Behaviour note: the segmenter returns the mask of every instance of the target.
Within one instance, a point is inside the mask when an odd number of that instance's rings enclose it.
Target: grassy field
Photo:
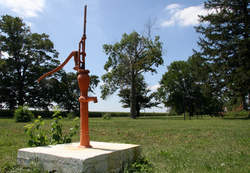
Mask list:
[[[100,118],[90,118],[90,140],[96,141],[139,144],[142,148],[142,158],[148,158],[153,171],[154,172],[223,172],[227,173],[232,172],[250,172],[250,119],[231,119],[213,118],[206,116],[202,119],[183,120],[183,117],[174,116],[168,117],[162,116],[160,117],[141,117],[135,120],[127,118],[113,118],[109,120],[104,120]],[[29,123],[14,123],[14,119],[5,119],[1,118],[0,121],[0,172],[10,169],[14,169],[13,173],[18,170],[16,164],[17,150],[21,148],[27,147],[28,136],[24,132],[24,126]],[[63,121],[63,125],[67,129],[71,128],[72,121]],[[47,119],[44,123],[48,130],[52,120]],[[79,133],[74,139],[74,141],[79,141]]]

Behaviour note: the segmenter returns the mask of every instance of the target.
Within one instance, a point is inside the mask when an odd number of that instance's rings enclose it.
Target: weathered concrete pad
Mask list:
[[[46,146],[42,147],[36,147],[19,149],[17,159],[18,164],[22,166],[30,166],[30,164],[36,164],[41,165],[47,170],[51,171],[56,170],[56,172],[69,173],[80,173],[113,172],[118,172],[127,164],[132,162],[139,158],[141,153],[141,148],[139,145],[125,144],[115,143],[97,142],[91,141],[90,144],[94,147],[85,149],[81,148],[76,148],[79,146],[79,142],[75,143],[55,145]]]

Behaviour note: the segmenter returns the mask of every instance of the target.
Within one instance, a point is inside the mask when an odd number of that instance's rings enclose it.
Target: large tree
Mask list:
[[[202,58],[201,67],[206,74],[207,72],[209,79],[204,84],[211,87],[211,90],[216,92],[221,95],[224,93],[231,94],[235,94],[241,97],[243,102],[245,101],[244,97],[250,93],[250,7],[249,0],[209,0],[204,3],[204,8],[210,12],[205,16],[199,16],[200,25],[196,27],[196,32],[204,35],[204,38],[200,37],[198,44],[200,46],[201,50],[195,53]]]
[[[156,69],[153,66],[157,67],[163,64],[162,53],[162,44],[159,40],[160,36],[156,36],[154,40],[144,36],[141,36],[135,31],[128,35],[123,33],[121,41],[116,43],[112,45],[107,44],[103,45],[104,52],[109,56],[108,60],[104,66],[106,73],[101,77],[105,84],[101,86],[102,91],[102,98],[105,99],[108,95],[113,94],[116,90],[125,86],[130,86],[131,91],[130,94],[131,99],[130,104],[130,117],[134,119],[136,116],[136,78],[138,75],[146,72],[157,73]]]
[[[136,88],[136,107],[137,117],[141,116],[140,115],[140,110],[144,108],[159,107],[157,106],[161,103],[157,100],[155,100],[155,95],[158,93],[154,92],[151,92],[151,90],[149,88],[147,83],[146,83],[144,78],[143,75],[138,75],[136,79],[137,83]],[[120,102],[122,103],[122,107],[127,108],[131,107],[130,106],[130,93],[131,89],[127,87],[119,90],[118,96],[121,98]]]
[[[5,102],[10,109],[12,109],[17,105],[22,105],[32,103],[39,103],[43,100],[48,98],[44,98],[45,93],[44,92],[36,81],[41,75],[53,69],[59,65],[59,61],[55,59],[58,57],[58,52],[54,48],[53,42],[49,38],[49,36],[45,34],[31,33],[30,28],[25,25],[21,18],[17,17],[13,17],[8,15],[3,15],[0,21],[0,52],[2,60],[0,67],[0,102]],[[40,105],[36,105],[39,107]]]

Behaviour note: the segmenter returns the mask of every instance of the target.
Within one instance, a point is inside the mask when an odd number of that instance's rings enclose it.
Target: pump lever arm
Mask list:
[[[64,66],[65,66],[70,59],[74,56],[75,57],[74,61],[75,59],[76,69],[77,67],[79,62],[77,61],[77,57],[78,51],[72,51],[71,53],[63,63],[59,66],[53,70],[41,76],[38,80],[39,83],[43,78],[44,78],[58,71]]]

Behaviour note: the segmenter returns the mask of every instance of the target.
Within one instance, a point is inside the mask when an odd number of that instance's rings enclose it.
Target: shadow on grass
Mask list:
[[[186,121],[190,121],[189,115],[188,117],[187,115],[185,120],[184,120],[184,116],[176,115],[178,116],[144,116],[146,117],[142,116],[138,117],[138,119],[143,120],[179,120]],[[211,120],[211,117],[208,115],[202,115],[202,119],[200,115],[199,115],[198,119],[197,118],[196,114],[195,116],[191,117],[192,122],[193,121],[195,120]]]

